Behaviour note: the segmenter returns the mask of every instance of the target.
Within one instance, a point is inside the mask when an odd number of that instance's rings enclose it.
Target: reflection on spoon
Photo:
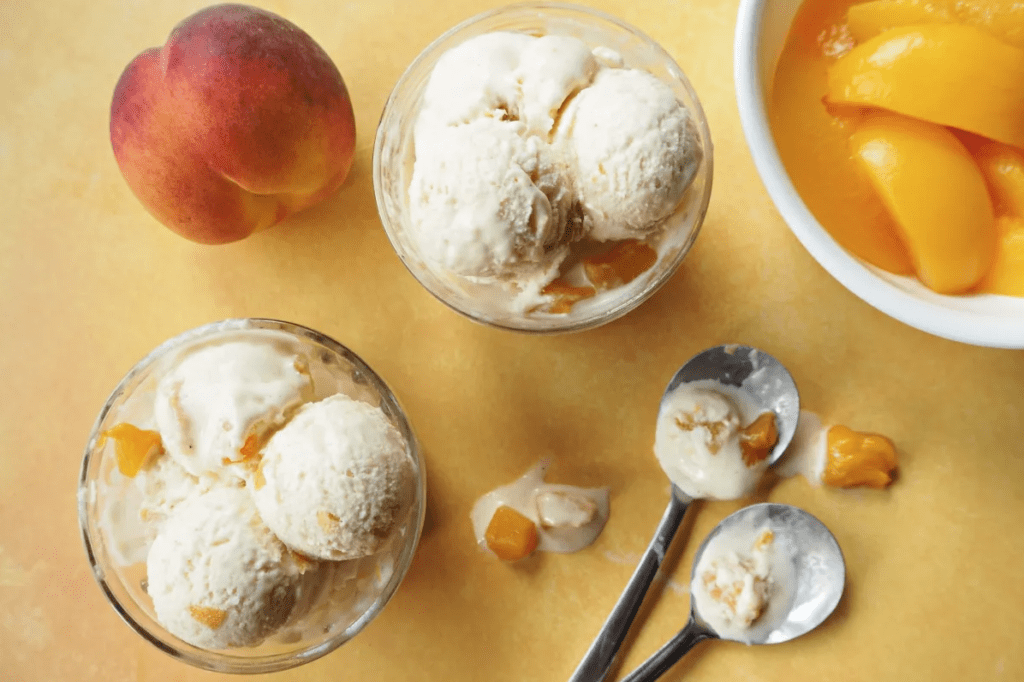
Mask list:
[[[658,678],[703,639],[729,639],[750,644],[771,644],[789,641],[816,628],[833,612],[841,597],[845,583],[845,563],[839,546],[831,532],[811,514],[790,505],[765,503],[744,508],[725,518],[706,538],[695,554],[691,579],[691,607],[689,621],[677,635],[625,678],[621,682],[649,682]],[[738,594],[721,591],[723,573],[729,574],[737,564],[751,576],[746,582],[752,594],[758,592],[758,582],[764,589],[760,597],[734,599]],[[747,624],[750,609],[754,616]]]
[[[753,413],[772,412],[775,416],[778,439],[765,459],[768,465],[777,461],[789,443],[795,431],[799,414],[799,396],[791,375],[775,358],[755,348],[729,343],[703,351],[686,362],[674,375],[666,388],[659,410],[659,418],[671,405],[680,388],[695,382],[707,386],[709,381],[742,402]],[[621,645],[659,568],[690,503],[695,499],[673,484],[671,497],[655,533],[625,589],[584,657],[571,677],[569,682],[598,682],[604,680]]]

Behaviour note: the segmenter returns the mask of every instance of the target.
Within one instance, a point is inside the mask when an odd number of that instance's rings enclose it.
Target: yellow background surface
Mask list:
[[[277,680],[567,680],[626,582],[667,502],[668,486],[651,451],[660,392],[679,364],[704,347],[730,341],[756,345],[777,356],[794,373],[804,405],[825,419],[892,436],[901,454],[900,479],[886,492],[812,488],[803,478],[781,481],[766,497],[811,510],[835,532],[848,562],[847,591],[836,612],[819,631],[788,644],[766,647],[706,642],[667,675],[669,680],[1024,680],[1024,353],[969,347],[928,336],[885,317],[847,292],[814,262],[785,227],[757,177],[743,139],[733,92],[731,57],[736,0],[607,0],[590,3],[639,27],[663,45],[688,74],[706,109],[715,143],[715,179],[710,211],[692,254],[663,289],[629,316],[596,330],[567,336],[527,336],[483,328],[446,309],[415,282],[393,252],[378,219],[370,177],[374,128],[393,83],[419,51],[450,26],[499,2],[456,0],[446,2],[279,0],[258,3],[304,27],[330,54],[345,77],[356,111],[358,138],[354,170],[337,196],[270,230],[235,244],[213,248],[189,243],[153,221],[131,193],[114,162],[107,131],[111,92],[123,67],[139,50],[162,43],[172,27],[202,1],[8,0],[0,7],[0,318],[5,328],[0,340],[0,681],[71,680],[108,682],[229,679],[178,664],[122,624],[93,580],[81,545],[75,497],[80,458],[98,409],[125,372],[155,345],[188,328],[226,317],[273,316],[313,327],[351,347],[382,375],[403,402],[425,449],[429,493],[427,520],[417,557],[392,603],[356,639],[316,663],[268,677]],[[510,567],[475,546],[467,513],[477,495],[515,478],[543,456],[553,460],[549,481],[611,488],[612,517],[596,544],[575,555],[539,555]],[[715,523],[740,503],[696,504],[642,613],[618,676],[633,668],[685,622],[691,552]]]

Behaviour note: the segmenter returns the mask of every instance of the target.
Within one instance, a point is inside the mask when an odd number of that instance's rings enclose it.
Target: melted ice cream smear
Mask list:
[[[539,541],[537,549],[550,552],[565,553],[575,552],[593,543],[602,530],[609,516],[609,492],[607,488],[586,488],[569,485],[545,483],[544,478],[550,463],[542,460],[513,483],[495,489],[485,494],[476,501],[470,515],[478,544],[486,548],[485,534],[492,517],[500,506],[510,507],[536,524]]]

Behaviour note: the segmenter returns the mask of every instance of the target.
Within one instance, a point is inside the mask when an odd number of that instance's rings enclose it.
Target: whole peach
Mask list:
[[[340,73],[326,52],[304,31],[278,15],[246,5],[228,4],[208,7],[184,19],[172,31],[163,47],[145,50],[129,63],[114,89],[109,131],[115,158],[129,186],[153,216],[180,235],[201,243],[224,243],[241,239],[333,194],[342,183],[351,167],[355,144],[355,124],[351,101]]]

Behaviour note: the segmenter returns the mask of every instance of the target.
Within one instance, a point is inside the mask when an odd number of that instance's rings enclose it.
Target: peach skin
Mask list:
[[[304,31],[277,15],[248,5],[208,6],[177,24],[163,47],[145,50],[127,65],[116,86],[111,107],[110,134],[114,154],[128,185],[153,216],[178,234],[196,242],[214,244],[239,240],[333,194],[345,180],[352,163],[355,145],[355,124],[351,102],[341,74],[325,51]]]

